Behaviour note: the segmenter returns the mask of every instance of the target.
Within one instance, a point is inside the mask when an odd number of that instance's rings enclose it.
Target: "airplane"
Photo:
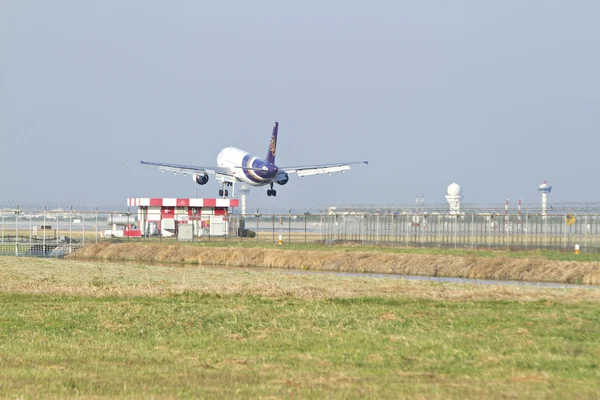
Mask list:
[[[283,167],[278,167],[275,163],[276,148],[279,123],[275,121],[266,157],[262,158],[253,155],[243,150],[233,147],[228,147],[221,150],[217,157],[217,167],[208,167],[144,161],[140,161],[141,164],[157,166],[162,171],[168,171],[176,173],[191,174],[195,182],[200,185],[205,185],[209,180],[209,174],[215,176],[217,181],[221,183],[221,188],[219,192],[219,197],[227,197],[229,193],[226,187],[232,186],[234,182],[242,182],[252,186],[262,186],[269,185],[270,187],[267,191],[267,196],[276,196],[277,192],[273,187],[275,183],[282,185],[288,184],[290,174],[295,173],[301,177],[349,170],[352,164],[368,164],[368,161],[356,161],[339,163],[315,165]]]

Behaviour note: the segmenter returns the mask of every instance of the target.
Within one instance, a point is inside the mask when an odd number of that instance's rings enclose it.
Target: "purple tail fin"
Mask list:
[[[275,122],[274,125],[269,145],[269,148],[267,154],[266,159],[269,163],[274,164],[275,160],[276,150],[277,141],[278,127],[278,122]]]

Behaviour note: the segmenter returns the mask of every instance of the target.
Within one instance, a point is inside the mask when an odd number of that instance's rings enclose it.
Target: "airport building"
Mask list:
[[[130,207],[137,207],[137,213],[138,229],[141,236],[161,235],[166,237],[173,236],[201,236],[205,235],[218,236],[226,235],[228,228],[230,207],[238,207],[238,199],[202,198],[129,198],[126,204]]]

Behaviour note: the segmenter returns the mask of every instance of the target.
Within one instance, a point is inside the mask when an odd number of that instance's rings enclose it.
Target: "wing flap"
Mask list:
[[[205,174],[203,173],[214,175],[218,173],[225,175],[231,176],[231,171],[228,169],[217,167],[207,167],[186,165],[166,163],[153,162],[145,161],[140,161],[141,164],[148,165],[157,166],[160,170],[172,172],[176,173],[189,174]]]
[[[296,171],[298,175],[299,176],[304,177],[302,176],[316,175],[328,173],[345,171],[350,169],[350,166],[346,165],[342,166],[318,168],[300,169]]]
[[[293,167],[282,168],[285,172],[290,173],[296,172],[298,176],[306,176],[323,174],[327,173],[328,174],[335,172],[342,172],[350,169],[350,165],[357,164],[368,164],[368,161],[354,161],[350,162],[331,164],[314,165]]]

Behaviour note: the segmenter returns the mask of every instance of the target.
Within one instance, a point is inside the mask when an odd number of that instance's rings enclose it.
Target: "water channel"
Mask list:
[[[506,280],[497,280],[475,279],[463,278],[441,277],[417,276],[386,274],[350,272],[298,270],[274,268],[251,268],[255,270],[274,271],[286,274],[296,274],[300,275],[304,274],[315,275],[333,275],[350,277],[390,279],[403,279],[419,281],[428,281],[446,283],[475,284],[482,285],[510,285],[527,286],[547,288],[568,289],[574,289],[572,288],[599,290],[600,286],[590,285],[561,283],[547,282],[514,281]]]

